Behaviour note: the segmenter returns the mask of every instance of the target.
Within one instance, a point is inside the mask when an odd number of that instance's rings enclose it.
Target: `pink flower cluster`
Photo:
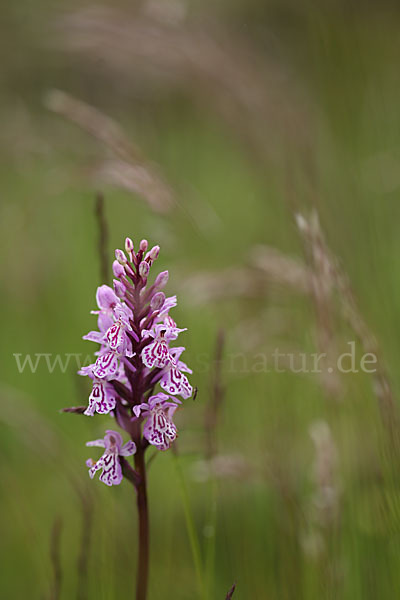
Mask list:
[[[132,240],[127,237],[124,251],[116,250],[113,266],[114,279],[112,288],[104,284],[98,288],[96,296],[98,310],[91,312],[98,315],[97,330],[89,332],[83,339],[99,343],[95,362],[79,371],[80,374],[92,378],[92,388],[84,415],[110,414],[132,439],[124,445],[121,435],[117,431],[107,430],[105,438],[86,444],[105,448],[100,460],[87,462],[90,476],[101,470],[100,480],[109,485],[120,484],[123,476],[121,465],[122,458],[134,454],[138,444],[150,444],[160,450],[167,450],[176,439],[177,429],[172,418],[181,401],[190,397],[193,391],[186,374],[192,372],[180,358],[185,347],[170,347],[184,329],[178,328],[175,322],[169,315],[169,311],[177,305],[176,296],[166,297],[162,290],[168,282],[168,271],[159,273],[152,284],[148,284],[149,272],[159,253],[158,245],[148,251],[148,241],[142,240],[136,253]],[[155,387],[159,384],[164,392],[155,393]],[[144,425],[138,438],[138,425]]]

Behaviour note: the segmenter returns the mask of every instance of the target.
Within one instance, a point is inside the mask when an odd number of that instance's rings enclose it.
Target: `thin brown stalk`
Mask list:
[[[125,457],[120,457],[120,460],[123,476],[129,481],[137,488],[140,484],[141,480],[138,474],[130,464]]]
[[[100,281],[104,283],[108,282],[109,273],[108,272],[108,258],[109,254],[108,249],[108,226],[105,214],[105,203],[103,194],[99,192],[96,194],[95,203],[95,213],[98,229],[98,248],[100,260]]]
[[[234,592],[236,588],[236,584],[233,584],[231,588],[228,592],[226,596],[226,600],[231,600],[233,596]]]
[[[206,408],[205,419],[206,443],[206,459],[210,460],[217,454],[217,427],[225,391],[222,381],[222,361],[225,342],[225,332],[221,329],[217,335],[215,350],[215,355],[213,363],[213,370],[211,378],[211,389],[210,400]]]
[[[59,600],[61,592],[62,576],[62,571],[60,555],[60,549],[62,526],[62,521],[60,517],[57,517],[54,522],[51,534],[50,549],[50,557],[52,566],[53,576],[52,588],[50,595],[50,600]]]
[[[139,522],[138,533],[138,555],[136,585],[136,600],[146,600],[147,595],[149,568],[149,517],[147,493],[147,480],[144,450],[140,438],[140,425],[136,423],[134,428],[137,429],[136,435],[132,436],[136,441],[137,450],[134,456],[135,468],[136,472],[139,476],[139,480],[136,486],[136,498]]]
[[[87,408],[87,406],[79,406],[75,407],[68,407],[61,409],[60,413],[61,412],[65,413],[78,414],[83,414]]]

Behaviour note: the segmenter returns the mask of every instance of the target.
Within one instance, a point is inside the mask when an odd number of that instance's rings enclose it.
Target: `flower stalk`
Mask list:
[[[148,577],[149,567],[149,517],[147,493],[147,484],[146,467],[144,457],[144,449],[139,445],[135,457],[135,467],[136,471],[139,476],[139,482],[136,487],[137,491],[137,505],[139,525],[138,530],[138,546],[139,550],[138,557],[136,588],[136,600],[145,600],[147,596]]]

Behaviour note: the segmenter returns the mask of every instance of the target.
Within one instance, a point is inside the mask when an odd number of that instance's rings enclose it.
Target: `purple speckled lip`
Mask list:
[[[100,480],[108,486],[117,485],[121,483],[123,476],[119,457],[122,456],[126,457],[132,455],[136,452],[136,445],[133,441],[129,441],[122,446],[122,437],[118,432],[111,430],[107,430],[105,437],[91,442],[87,442],[86,446],[97,446],[105,448],[103,455],[95,462],[90,459],[86,464],[90,467],[89,472],[90,477],[93,478],[96,472],[101,470]]]

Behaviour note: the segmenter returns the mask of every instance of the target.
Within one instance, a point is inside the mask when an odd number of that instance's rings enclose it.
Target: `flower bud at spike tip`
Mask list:
[[[139,273],[141,277],[145,278],[148,276],[150,269],[148,262],[142,261],[139,266]]]
[[[124,298],[125,294],[125,286],[118,280],[113,279],[113,285],[115,293],[120,299]]]
[[[148,241],[145,239],[143,239],[140,243],[139,249],[140,247],[140,249],[143,253],[147,251],[148,247]]]
[[[118,278],[124,275],[125,274],[125,270],[123,266],[116,260],[115,260],[112,265],[113,271],[114,276]]]
[[[125,249],[131,262],[133,262],[135,254],[134,251],[134,245],[132,239],[127,237],[125,241]]]
[[[125,241],[125,249],[127,253],[131,253],[133,251],[134,247],[134,246],[133,242],[131,238],[127,237]]]
[[[150,306],[152,310],[159,310],[163,305],[165,301],[165,294],[162,292],[157,292],[153,297],[150,302]]]
[[[167,284],[169,277],[169,273],[167,270],[158,274],[154,282],[154,287],[160,289],[161,289]]]
[[[159,246],[155,246],[149,251],[148,256],[152,261],[153,261],[157,259],[159,254],[160,248]]]
[[[119,249],[116,249],[115,252],[115,256],[117,261],[122,265],[123,265],[127,264],[127,260],[125,255],[123,251]]]

